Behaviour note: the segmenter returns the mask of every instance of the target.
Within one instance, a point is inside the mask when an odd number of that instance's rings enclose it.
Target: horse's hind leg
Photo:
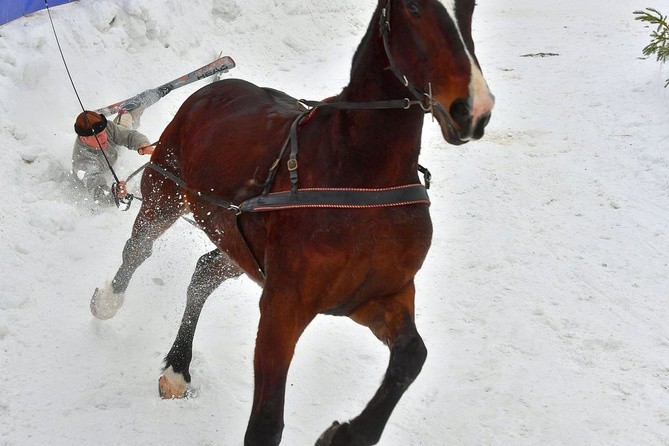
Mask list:
[[[153,242],[169,228],[186,210],[179,188],[168,180],[161,177],[158,179],[159,174],[155,172],[145,172],[142,181],[143,202],[134,224],[132,234],[125,244],[122,257],[122,263],[113,280],[102,288],[96,289],[90,303],[91,312],[98,319],[108,319],[113,317],[123,304],[125,292],[132,276],[138,267],[151,255]]]
[[[419,374],[426,358],[427,351],[423,342],[415,327],[413,314],[414,286],[412,282],[398,295],[372,301],[349,316],[356,321],[369,327],[377,337],[390,347],[390,359],[386,374],[379,389],[360,415],[347,423],[341,424],[335,422],[317,441],[316,446],[373,445],[377,443],[394,408],[403,394]]]
[[[180,398],[186,395],[188,385],[191,380],[189,368],[192,357],[192,344],[198,320],[203,306],[210,295],[223,281],[241,275],[242,271],[232,264],[227,256],[218,250],[215,250],[202,256],[198,261],[196,269],[192,277],[187,293],[187,303],[177,336],[165,360],[164,372],[159,381],[159,391],[162,398]]]

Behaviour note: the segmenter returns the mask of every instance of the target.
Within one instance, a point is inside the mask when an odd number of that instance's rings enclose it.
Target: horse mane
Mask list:
[[[353,77],[353,74],[360,60],[362,55],[363,49],[367,48],[369,43],[374,37],[374,33],[380,33],[377,25],[379,21],[380,7],[377,7],[377,9],[373,15],[369,24],[366,32],[364,36],[358,46],[355,52],[352,60],[350,76]]]

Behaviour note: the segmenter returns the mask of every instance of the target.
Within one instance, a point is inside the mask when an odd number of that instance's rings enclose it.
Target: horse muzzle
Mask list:
[[[490,95],[488,102],[482,106],[479,103],[475,108],[470,99],[458,99],[452,102],[447,111],[438,101],[434,106],[433,113],[441,127],[443,136],[447,142],[453,145],[460,145],[473,140],[477,140],[483,137],[485,129],[491,118],[492,109],[494,104],[494,96]]]

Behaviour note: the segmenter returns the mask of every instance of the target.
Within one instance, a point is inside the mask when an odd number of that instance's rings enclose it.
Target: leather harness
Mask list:
[[[331,98],[322,102],[299,100],[296,104],[300,112],[292,122],[290,132],[270,170],[261,195],[236,204],[218,197],[206,194],[189,187],[185,181],[153,162],[146,163],[142,168],[148,167],[169,179],[182,188],[189,191],[199,198],[230,211],[235,212],[238,229],[255,264],[260,275],[265,278],[264,270],[251,250],[238,217],[244,213],[310,208],[356,209],[392,207],[421,204],[429,206],[430,202],[427,192],[430,182],[431,176],[428,170],[418,164],[418,170],[423,173],[426,185],[418,183],[385,188],[299,188],[297,155],[298,150],[297,127],[311,119],[319,108],[330,107],[337,109],[406,109],[418,105],[427,113],[432,113],[434,105],[440,105],[432,97],[431,84],[426,93],[415,86],[399,70],[390,51],[389,43],[390,21],[390,0],[382,11],[379,24],[385,51],[390,64],[389,69],[413,95],[416,100],[404,99],[367,102],[336,102]],[[291,190],[270,193],[277,169],[289,144],[291,149],[287,165],[291,182]]]
[[[365,208],[403,206],[417,204],[430,204],[426,186],[419,183],[386,188],[307,188],[288,191],[269,193],[264,193],[259,196],[245,200],[239,204],[235,204],[222,198],[200,192],[188,186],[185,181],[153,162],[148,162],[142,167],[151,169],[171,180],[180,187],[192,193],[197,197],[224,209],[235,212],[236,214],[306,208],[364,209]],[[425,176],[426,184],[429,185],[430,172],[419,165]]]
[[[298,164],[297,160],[298,148],[297,127],[311,119],[319,108],[328,108],[355,110],[372,109],[408,109],[414,106],[420,106],[424,112],[431,113],[438,102],[433,99],[430,84],[427,93],[414,86],[397,66],[390,50],[389,40],[390,28],[390,10],[391,0],[388,0],[380,15],[379,27],[390,70],[414,96],[414,101],[408,98],[367,102],[337,102],[333,97],[321,102],[300,100],[295,104],[299,112],[291,124],[290,132],[269,172],[261,195],[238,204],[192,189],[183,180],[152,162],[147,163],[144,167],[149,167],[170,179],[182,188],[209,202],[239,214],[249,212],[258,212],[302,208],[362,208],[402,206],[416,204],[430,204],[427,192],[431,176],[428,170],[418,164],[418,170],[424,174],[426,186],[419,183],[379,189],[345,188],[318,188],[300,189],[298,182]],[[287,163],[291,184],[291,192],[270,192],[278,167],[289,144],[291,148]],[[271,89],[265,89],[271,94],[282,93]]]

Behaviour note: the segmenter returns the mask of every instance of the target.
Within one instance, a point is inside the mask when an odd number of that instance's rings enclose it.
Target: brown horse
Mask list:
[[[366,34],[354,55],[349,86],[326,104],[319,102],[307,117],[304,106],[283,93],[239,80],[225,80],[206,86],[187,99],[164,132],[152,158],[153,168],[144,171],[141,188],[144,200],[123,253],[123,263],[110,286],[95,292],[90,307],[98,318],[112,317],[121,305],[132,273],[151,253],[153,242],[188,209],[218,249],[200,257],[187,293],[187,307],[176,339],[166,358],[158,389],[164,398],[184,397],[187,390],[194,332],[204,301],[224,280],[245,273],[262,286],[260,316],[254,360],[255,383],[253,404],[245,437],[245,445],[279,445],[284,424],[283,413],[286,377],[298,338],[317,314],[342,315],[368,327],[390,350],[390,361],[382,384],[363,412],[345,424],[334,423],[318,440],[316,445],[369,445],[377,443],[396,403],[420,371],[428,353],[414,323],[414,276],[421,267],[431,242],[432,226],[426,198],[417,171],[425,111],[433,113],[447,142],[457,145],[482,136],[494,103],[474,52],[471,28],[474,0],[380,0]]]

